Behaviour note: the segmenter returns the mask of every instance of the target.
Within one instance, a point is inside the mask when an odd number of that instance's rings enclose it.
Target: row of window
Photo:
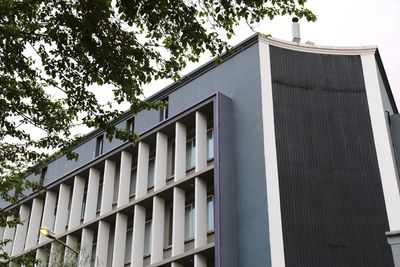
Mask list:
[[[195,139],[194,137],[187,140],[186,151],[186,165],[187,170],[193,169],[195,165],[195,158],[196,152]],[[148,189],[152,188],[154,185],[155,161],[155,158],[153,154],[149,161],[148,172]],[[213,129],[209,129],[207,132],[207,159],[212,160],[214,156],[213,139]],[[136,189],[137,172],[137,168],[138,167],[134,166],[131,172],[130,191],[130,198],[134,197]],[[102,189],[103,185],[103,181],[101,180],[99,185],[99,189],[97,203],[97,212],[99,212],[101,207]],[[87,184],[86,182],[84,193],[81,211],[81,220],[83,220],[85,212],[86,202],[87,188]],[[170,171],[172,176],[174,163],[174,154],[171,157]],[[117,185],[114,194],[114,202],[118,201],[117,200]],[[54,217],[57,209],[57,204],[54,213]],[[71,203],[72,194],[70,196],[70,201]],[[174,145],[172,142],[172,146]],[[103,175],[100,176],[103,177]]]
[[[96,145],[94,153],[94,157],[96,157],[100,156],[103,152],[103,147],[104,139],[103,135],[101,135],[96,138]],[[168,98],[161,100],[166,103],[166,106],[159,111],[159,118],[160,122],[166,120],[168,117]],[[126,130],[130,131],[134,131],[135,123],[135,117],[132,117],[126,121]]]
[[[188,136],[192,136],[186,141],[186,168],[188,172],[195,167],[196,155],[196,140],[192,133]],[[194,203],[186,205],[185,215],[186,219],[185,236],[189,238],[192,234],[194,230]],[[174,168],[174,150],[175,145],[174,141],[170,141],[168,151],[168,168],[167,179],[173,178]],[[148,169],[148,188],[150,189],[154,186],[155,164],[155,154],[153,150],[150,154]],[[214,156],[214,145],[213,130],[212,128],[207,131],[207,161],[213,160]],[[134,166],[131,171],[130,190],[130,197],[133,198],[136,190],[137,172],[137,164],[133,163]],[[83,221],[88,199],[87,198],[88,178],[86,181],[81,209],[81,221]],[[101,179],[99,184],[98,193],[97,205],[96,209],[98,214],[100,212],[103,186],[103,174],[100,174]],[[119,178],[119,170],[118,165],[115,176],[113,203],[116,204],[118,196]],[[102,153],[103,143],[102,135],[97,138],[96,149],[96,155],[100,155]],[[56,197],[56,202],[52,224],[47,226],[54,230],[55,219],[58,205],[58,197]],[[68,217],[69,217],[72,199],[72,191],[70,195],[68,207]],[[46,167],[42,169],[41,178],[44,179],[47,173]],[[133,129],[134,117],[127,122],[130,128]],[[213,220],[213,216],[208,216],[209,220]],[[214,224],[209,221],[209,228]]]
[[[194,238],[195,224],[195,205],[194,201],[185,204],[185,226],[184,231],[185,241],[189,241]],[[214,196],[210,194],[207,198],[207,228],[208,232],[214,231]],[[151,251],[151,234],[152,220],[150,219],[146,221],[145,226],[144,257],[149,256]],[[166,240],[166,247],[170,246],[172,243],[172,216],[173,212],[172,205],[169,205],[166,211],[166,216],[168,219],[168,227],[164,230],[167,231]],[[132,233],[133,229],[131,225],[127,231],[125,257],[125,264],[129,264],[131,259],[132,239]],[[82,212],[81,217],[83,218],[84,213],[86,204],[86,192],[85,190],[83,203],[82,208]],[[54,213],[54,217],[52,228],[54,227],[54,222],[58,204],[58,199],[57,197]],[[94,254],[95,250],[96,242],[93,242],[93,249],[92,251]],[[102,187],[100,187],[99,195],[101,195]],[[70,210],[71,200],[68,207],[68,211]],[[99,205],[97,208],[99,209]]]
[[[194,137],[187,141],[186,150],[186,169],[189,170],[193,169],[195,165],[195,158],[196,152],[195,141]],[[207,161],[213,160],[214,156],[214,148],[213,129],[209,129],[207,133]],[[154,186],[155,162],[155,157],[154,155],[149,158],[148,173],[148,190]],[[134,166],[131,171],[130,192],[130,197],[133,197],[135,195],[137,175],[137,166]],[[174,170],[174,154],[171,155],[169,176],[172,177]],[[174,143],[172,142],[171,146],[174,146]],[[172,148],[172,152],[175,151]]]
[[[194,238],[195,224],[195,207],[194,202],[185,205],[185,240],[188,241],[192,240]],[[214,231],[214,195],[207,196],[207,228],[208,232]],[[151,235],[152,219],[145,221],[145,230],[144,253],[144,257],[150,256],[151,252]],[[129,264],[131,260],[132,242],[133,230],[132,226],[127,229],[125,252],[125,264]],[[172,242],[172,207],[169,208],[169,218],[168,237],[167,236],[168,243],[168,247]]]
[[[194,168],[195,164],[196,157],[196,153],[195,136],[187,140],[186,151],[186,168],[188,171]],[[213,160],[214,154],[214,146],[213,129],[209,129],[207,132],[207,160]],[[154,185],[155,163],[155,159],[154,154],[149,158],[148,175],[148,189],[152,188]],[[137,171],[137,166],[134,166],[131,171],[130,192],[130,198],[134,197],[136,189]],[[98,213],[101,207],[101,203],[103,184],[103,174],[101,174],[101,180],[99,185],[99,189],[97,203],[97,207],[96,209]],[[86,204],[87,200],[86,199],[87,194],[88,180],[86,180],[85,188],[84,193],[81,211],[81,220],[83,220],[85,212]],[[171,178],[173,174],[174,170],[174,159],[173,148],[172,150],[172,154],[170,157],[170,166],[169,177]],[[115,204],[117,200],[118,190],[118,181],[115,182],[114,199]],[[53,226],[54,226],[55,217],[57,209],[57,203],[54,211],[54,215]],[[69,202],[69,209],[71,204],[72,198],[72,194],[71,192]],[[172,141],[171,145],[172,149],[174,146],[174,143]],[[118,174],[116,174],[116,178],[120,178]]]

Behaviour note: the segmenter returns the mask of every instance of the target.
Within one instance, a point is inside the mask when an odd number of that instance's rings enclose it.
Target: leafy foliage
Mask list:
[[[134,142],[138,139],[134,133],[116,128],[112,121],[123,113],[112,104],[128,101],[133,114],[143,109],[156,109],[162,107],[163,103],[141,101],[143,85],[158,79],[179,79],[179,72],[190,62],[197,62],[201,54],[207,51],[216,57],[228,49],[226,41],[217,33],[224,32],[227,39],[234,35],[235,26],[244,20],[251,26],[266,18],[272,19],[276,16],[291,14],[313,21],[317,18],[312,12],[304,7],[306,0],[199,0],[195,1],[171,0],[167,1],[147,0],[1,0],[0,5],[0,194],[3,201],[15,203],[27,187],[36,190],[40,187],[37,183],[21,179],[27,173],[39,171],[31,163],[48,161],[49,150],[64,153],[71,159],[78,157],[72,149],[80,139],[70,131],[80,124],[90,127],[104,129],[108,138],[117,138]],[[112,87],[114,98],[112,103],[101,104],[89,87],[94,85]],[[21,222],[15,209],[0,211],[0,227],[11,226]],[[99,92],[105,87],[98,87]]]

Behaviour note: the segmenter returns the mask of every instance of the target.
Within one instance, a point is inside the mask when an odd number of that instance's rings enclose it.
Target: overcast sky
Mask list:
[[[334,0],[308,0],[306,6],[314,12],[318,18],[315,23],[309,23],[305,20],[300,20],[301,26],[301,34],[302,42],[311,41],[317,45],[336,46],[356,46],[377,45],[398,107],[400,108],[400,7],[400,0]],[[291,17],[287,16],[283,17],[278,17],[271,21],[267,20],[259,25],[256,30],[263,33],[270,34],[274,37],[285,40],[291,40]],[[237,34],[232,41],[233,45],[245,39],[254,33],[244,25],[237,30]],[[149,96],[170,83],[171,82],[163,82],[151,86],[145,90],[145,95]],[[190,66],[186,72],[190,71],[211,59],[204,56],[199,64]]]

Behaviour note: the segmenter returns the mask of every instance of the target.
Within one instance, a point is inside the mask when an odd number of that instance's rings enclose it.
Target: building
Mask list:
[[[400,153],[400,118],[376,47],[337,48],[298,44],[255,35],[237,46],[233,52],[224,56],[222,65],[210,62],[153,96],[148,100],[168,100],[168,107],[162,111],[143,111],[133,117],[128,113],[116,122],[117,126],[135,130],[142,138],[136,146],[116,140],[109,142],[100,130],[92,132],[75,150],[80,156],[77,162],[68,161],[63,156],[43,166],[41,176],[29,175],[27,179],[42,178],[48,190],[44,196],[32,192],[18,207],[2,204],[4,208],[19,208],[20,216],[26,221],[15,229],[2,229],[0,238],[13,240],[5,249],[14,256],[32,253],[52,267],[59,261],[75,261],[75,254],[58,243],[39,235],[39,226],[45,226],[53,230],[58,238],[70,246],[79,249],[80,266],[149,266],[194,267],[337,266],[393,266],[397,247],[397,232],[400,228],[400,197],[395,153]],[[391,239],[393,254],[386,235]]]

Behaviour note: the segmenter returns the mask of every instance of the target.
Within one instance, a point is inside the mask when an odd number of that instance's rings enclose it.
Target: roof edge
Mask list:
[[[297,43],[266,36],[262,34],[259,34],[260,38],[260,41],[276,46],[287,49],[299,51],[312,53],[327,54],[354,55],[374,54],[377,49],[377,45],[363,46],[324,46],[318,45]]]

